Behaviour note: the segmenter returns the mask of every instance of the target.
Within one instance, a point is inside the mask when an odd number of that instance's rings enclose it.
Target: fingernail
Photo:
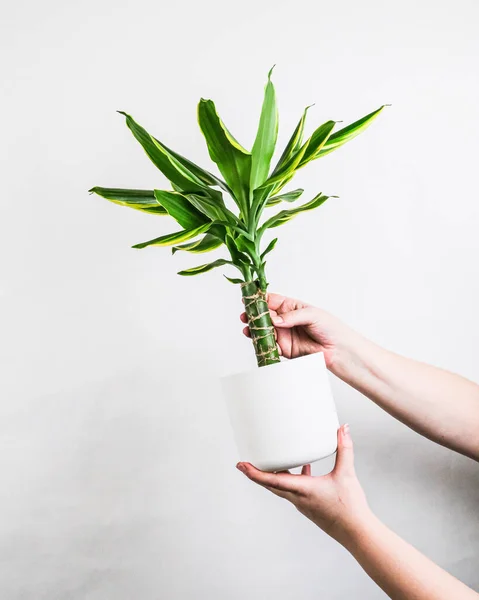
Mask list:
[[[350,428],[349,424],[345,424],[343,427],[343,435],[347,438],[351,437],[350,436]]]
[[[236,468],[242,472],[245,472],[245,468],[243,464],[239,463],[236,466]]]
[[[273,324],[279,324],[284,322],[284,319],[280,316],[275,316],[271,318],[273,319],[272,320]]]

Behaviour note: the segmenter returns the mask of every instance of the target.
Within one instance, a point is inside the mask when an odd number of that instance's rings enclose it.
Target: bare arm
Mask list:
[[[332,372],[364,394],[393,416],[419,433],[436,442],[479,461],[479,386],[463,377],[435,367],[390,352],[354,334],[350,337],[350,346],[339,354],[330,367]]]
[[[368,397],[393,416],[424,436],[479,461],[479,385],[447,371],[400,356],[382,348],[366,339],[327,312],[297,300],[269,293],[268,302],[277,334],[278,343],[284,356],[288,358],[323,351],[328,367],[333,373]],[[244,334],[248,335],[247,327]]]
[[[288,473],[268,473],[257,470],[250,463],[239,463],[238,468],[249,478],[279,496],[292,502],[298,510],[340,543],[352,554],[365,571],[386,593],[393,600],[479,600],[479,595],[431,561],[389,529],[373,515],[354,471],[353,448],[348,426],[343,426],[338,433],[338,451],[334,470],[324,477],[312,477],[309,465],[304,467],[301,476]]]
[[[387,527],[375,517],[371,516],[365,523],[360,525],[345,545],[365,571],[384,591],[392,600],[445,600],[454,598],[456,600],[479,600],[479,595],[471,589],[438,566]]]

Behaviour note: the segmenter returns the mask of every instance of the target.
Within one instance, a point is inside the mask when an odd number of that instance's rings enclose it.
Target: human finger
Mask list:
[[[245,462],[239,462],[237,468],[247,476],[251,480],[261,485],[273,488],[278,491],[287,492],[300,493],[302,490],[302,486],[299,477],[289,473],[272,473],[256,469],[252,464]]]

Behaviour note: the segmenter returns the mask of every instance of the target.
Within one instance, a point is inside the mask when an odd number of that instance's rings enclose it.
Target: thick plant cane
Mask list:
[[[257,281],[250,281],[241,284],[241,288],[247,317],[258,365],[259,367],[269,365],[280,361],[280,357],[276,341],[275,334],[266,298],[266,292],[261,289]]]

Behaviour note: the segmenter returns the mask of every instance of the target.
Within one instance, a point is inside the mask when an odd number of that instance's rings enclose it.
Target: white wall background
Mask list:
[[[229,127],[247,145],[252,143],[266,74],[273,62],[280,107],[280,143],[285,143],[305,104],[317,102],[310,114],[310,128],[328,119],[353,120],[387,101],[394,105],[361,138],[301,172],[297,179],[309,197],[321,190],[341,197],[282,228],[277,250],[268,263],[271,288],[324,306],[387,347],[479,380],[478,188],[477,175],[479,127],[478,36],[479,5],[476,0],[320,1],[189,2],[86,0],[77,2],[19,0],[3,7],[1,25],[1,247],[0,597],[10,600],[206,599],[213,600],[384,598],[382,593],[344,551],[287,504],[250,484],[234,468],[237,458],[217,383],[219,374],[255,365],[249,342],[241,336],[239,292],[216,272],[190,279],[176,277],[178,268],[197,264],[194,258],[156,249],[133,251],[130,245],[169,231],[167,221],[118,207],[86,193],[91,186],[160,187],[165,183],[131,136],[115,109],[127,110],[162,140],[205,166],[210,162],[196,122],[195,107],[200,96],[213,98]],[[479,472],[476,464],[420,438],[343,384],[333,380],[341,420],[350,422],[356,445],[358,472],[374,509],[392,528],[468,584],[479,590]],[[319,464],[316,474],[332,466]]]

